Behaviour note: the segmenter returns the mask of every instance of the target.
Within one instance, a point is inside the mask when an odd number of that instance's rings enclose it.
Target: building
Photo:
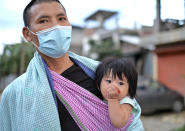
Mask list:
[[[135,60],[135,55],[137,55],[143,47],[139,47],[140,41],[139,31],[135,29],[124,29],[119,27],[118,22],[118,15],[119,13],[115,11],[99,10],[98,10],[92,14],[85,19],[86,20],[88,26],[88,22],[95,21],[100,24],[97,26],[93,28],[86,28],[86,35],[84,38],[83,46],[84,50],[83,51],[83,55],[87,55],[88,54],[91,47],[89,45],[89,40],[94,40],[99,44],[101,44],[106,41],[111,41],[113,44],[114,42],[113,47],[109,47],[112,48],[117,49],[121,49],[123,54],[126,56],[131,57]],[[110,30],[111,29],[106,29],[103,24],[111,18],[115,21],[115,28]],[[97,57],[93,57],[91,58],[95,58]]]
[[[178,92],[184,96],[185,96],[185,36],[184,38],[185,31],[185,27],[181,27],[173,30],[165,31],[157,33],[155,33],[146,37],[144,37],[140,40],[143,46],[148,46],[149,48],[153,47],[155,49],[154,50],[150,52],[153,65],[154,66],[149,68],[154,72],[150,75],[154,78],[165,84],[169,88]]]
[[[73,25],[72,26],[72,36],[71,45],[69,50],[80,55],[82,55],[82,43],[84,36],[84,28],[79,26]]]

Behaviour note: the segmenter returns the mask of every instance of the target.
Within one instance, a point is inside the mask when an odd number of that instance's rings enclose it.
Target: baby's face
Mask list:
[[[100,85],[100,89],[102,94],[104,98],[104,99],[108,100],[106,99],[118,99],[120,100],[126,96],[128,96],[128,91],[129,87],[128,82],[125,76],[121,77],[124,79],[122,80],[120,80],[116,75],[116,78],[113,77],[111,73],[108,75],[103,77]]]

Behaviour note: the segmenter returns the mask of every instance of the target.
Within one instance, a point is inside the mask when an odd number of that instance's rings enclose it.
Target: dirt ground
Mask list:
[[[177,113],[175,113],[171,111],[166,111],[158,112],[152,115],[142,116],[141,115],[141,119],[143,123],[143,125],[145,129],[145,131],[173,131],[173,130],[183,126],[184,124],[185,126],[185,109],[184,111]]]

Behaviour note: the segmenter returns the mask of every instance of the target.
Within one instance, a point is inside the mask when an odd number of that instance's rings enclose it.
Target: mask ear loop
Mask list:
[[[30,27],[26,27],[31,33],[37,36],[37,34],[33,32],[28,28]],[[31,42],[36,48],[40,48],[32,41]]]
[[[31,42],[36,48],[40,48],[32,41]]]

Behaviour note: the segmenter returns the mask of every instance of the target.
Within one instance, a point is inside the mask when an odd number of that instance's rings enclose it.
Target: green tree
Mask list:
[[[101,60],[106,57],[110,56],[121,57],[123,56],[122,50],[120,49],[115,49],[114,43],[110,40],[104,41],[102,41],[102,42],[98,44],[96,41],[92,40],[90,40],[89,43],[91,47],[91,49],[89,53],[89,55],[90,57],[90,54],[95,53],[99,56],[98,57],[97,60]]]
[[[17,44],[10,45],[6,45],[4,49],[3,53],[0,57],[0,71],[1,77],[11,74],[21,75],[19,74],[21,74],[20,69],[20,67],[21,53],[22,55],[21,50],[22,52],[21,48],[21,44],[19,43],[15,43]],[[26,45],[22,46],[24,47],[24,58],[23,56],[24,60],[24,67],[25,67],[27,67],[29,62],[33,56],[35,50],[32,44],[30,43],[21,43]],[[26,68],[24,70],[25,72]]]

